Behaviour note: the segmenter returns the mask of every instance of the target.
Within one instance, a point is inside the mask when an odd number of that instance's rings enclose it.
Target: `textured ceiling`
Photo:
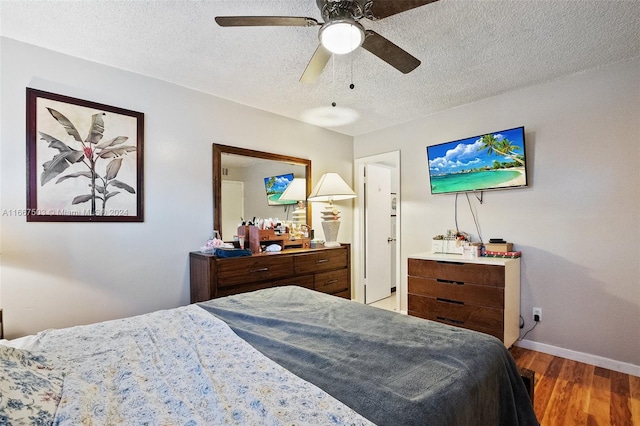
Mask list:
[[[503,0],[499,1],[443,0],[374,22],[362,19],[363,26],[381,34],[421,60],[422,64],[414,72],[404,75],[363,49],[331,59],[317,84],[303,84],[298,81],[317,45],[318,27],[266,27],[220,28],[212,18],[222,15],[262,15],[307,16],[322,21],[315,0],[99,1],[2,1],[0,5],[0,35],[111,66],[164,80],[281,115],[318,124],[348,135],[363,134],[501,93],[610,63],[640,56],[640,1],[583,0],[579,1]],[[352,122],[339,125],[344,115]]]

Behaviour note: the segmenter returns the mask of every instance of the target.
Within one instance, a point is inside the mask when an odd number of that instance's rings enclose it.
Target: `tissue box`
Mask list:
[[[485,246],[485,251],[496,252],[512,252],[513,250],[513,243],[486,243]]]
[[[324,243],[326,243],[322,240],[311,240],[310,243],[310,248],[314,249],[317,248],[324,248]]]
[[[462,254],[464,253],[464,247],[465,243],[461,241],[455,240],[450,240],[445,239],[441,240],[432,240],[432,253]]]

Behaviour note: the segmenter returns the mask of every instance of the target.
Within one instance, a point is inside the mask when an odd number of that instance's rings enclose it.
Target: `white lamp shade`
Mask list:
[[[302,201],[306,200],[306,179],[302,178],[294,178],[288,185],[285,190],[282,194],[279,199],[281,200],[296,201]]]
[[[326,24],[321,28],[319,36],[321,44],[329,51],[336,54],[345,54],[351,52],[360,46],[364,40],[364,28],[358,23],[349,19],[332,21]]]
[[[336,173],[325,173],[318,182],[309,196],[308,201],[316,202],[342,200],[354,198],[357,197],[355,193],[343,179]]]

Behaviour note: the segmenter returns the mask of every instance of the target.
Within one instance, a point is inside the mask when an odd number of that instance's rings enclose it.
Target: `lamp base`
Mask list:
[[[336,241],[332,241],[328,242],[325,242],[324,247],[328,248],[339,247],[341,246],[341,243]]]
[[[293,211],[292,216],[292,222],[298,224],[306,224],[306,208],[302,207],[302,208],[298,207]]]
[[[340,225],[340,221],[336,220],[329,221],[323,221],[322,224],[323,229],[325,238],[325,247],[336,247],[340,245],[337,241],[337,238]]]

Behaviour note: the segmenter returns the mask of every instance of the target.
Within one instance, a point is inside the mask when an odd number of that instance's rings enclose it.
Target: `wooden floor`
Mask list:
[[[547,426],[592,425],[640,426],[640,377],[633,376],[518,347],[513,347],[511,352],[520,367],[535,371],[534,409],[541,425]]]

